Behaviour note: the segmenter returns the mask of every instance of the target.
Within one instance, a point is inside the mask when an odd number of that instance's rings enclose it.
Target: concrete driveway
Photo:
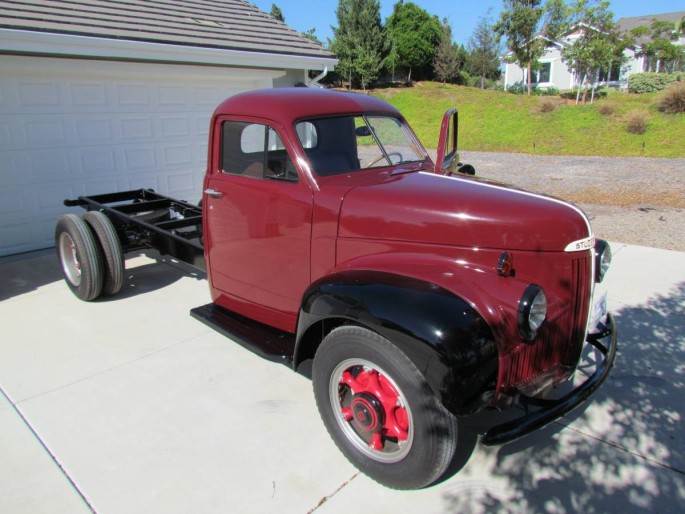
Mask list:
[[[490,413],[472,418],[459,425],[465,440],[446,480],[422,491],[400,492],[382,487],[355,470],[335,448],[318,416],[309,380],[282,365],[266,362],[187,315],[190,308],[209,302],[207,281],[178,264],[161,263],[142,255],[128,260],[125,291],[110,300],[83,303],[71,294],[63,282],[53,251],[0,259],[0,513],[98,513],[363,512],[479,513],[494,512],[683,512],[685,508],[685,448],[682,429],[685,412],[685,254],[614,243],[614,263],[608,278],[610,305],[619,326],[619,355],[609,379],[586,407],[523,440],[496,449],[477,445],[476,433],[497,417]]]

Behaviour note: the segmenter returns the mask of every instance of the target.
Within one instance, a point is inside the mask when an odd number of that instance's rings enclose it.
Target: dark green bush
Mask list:
[[[516,84],[512,86],[509,86],[506,90],[508,93],[521,95],[519,94],[527,94],[527,86],[526,86],[522,84]]]
[[[594,99],[605,98],[608,94],[608,89],[604,87],[598,87],[595,91],[594,95]],[[566,99],[575,100],[578,93],[578,89],[574,89],[569,91],[564,92],[559,95],[562,98]],[[589,101],[592,96],[592,90],[588,87],[586,100]],[[581,90],[580,95],[580,99],[582,102],[583,94],[583,90]]]
[[[630,75],[628,89],[630,93],[638,94],[655,92],[664,90],[671,84],[678,80],[685,80],[685,74],[681,73],[670,74],[662,73],[647,72]]]

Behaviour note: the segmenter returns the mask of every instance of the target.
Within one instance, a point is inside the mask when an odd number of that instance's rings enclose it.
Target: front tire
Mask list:
[[[343,326],[334,330],[324,339],[315,356],[313,371],[313,386],[318,409],[330,435],[343,454],[360,470],[382,484],[395,489],[417,489],[431,484],[443,474],[452,459],[457,443],[457,420],[440,403],[423,376],[405,354],[389,341],[373,331],[357,326]]]

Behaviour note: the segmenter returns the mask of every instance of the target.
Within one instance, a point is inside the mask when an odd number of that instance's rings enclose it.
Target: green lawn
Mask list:
[[[423,82],[412,88],[375,89],[372,94],[388,101],[398,108],[409,121],[423,143],[429,148],[436,148],[442,114],[451,107],[458,107],[460,117],[459,145],[461,150],[513,152],[559,155],[685,157],[685,114],[669,115],[660,113],[656,107],[659,94],[630,95],[626,93],[611,91],[608,97],[591,104],[577,106],[558,97],[531,97],[465,87]],[[648,121],[646,132],[640,135],[630,134],[626,128],[628,114],[635,110],[643,112]],[[552,112],[541,112],[541,105],[547,102],[556,104]],[[613,105],[613,114],[600,114],[599,109],[604,105]]]

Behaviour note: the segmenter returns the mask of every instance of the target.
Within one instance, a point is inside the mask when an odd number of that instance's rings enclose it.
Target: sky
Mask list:
[[[287,25],[301,33],[315,27],[315,35],[326,44],[326,39],[334,37],[330,26],[338,26],[335,12],[339,0],[248,0],[263,11],[269,13],[273,4],[277,5],[283,13]],[[480,18],[489,15],[495,20],[502,8],[502,0],[412,0],[431,15],[437,15],[440,19],[447,18],[450,24],[455,42],[466,45]],[[611,0],[611,7],[616,19],[627,17],[674,12],[685,11],[685,0]],[[381,0],[381,17],[383,22],[392,14],[393,6],[397,0]]]

